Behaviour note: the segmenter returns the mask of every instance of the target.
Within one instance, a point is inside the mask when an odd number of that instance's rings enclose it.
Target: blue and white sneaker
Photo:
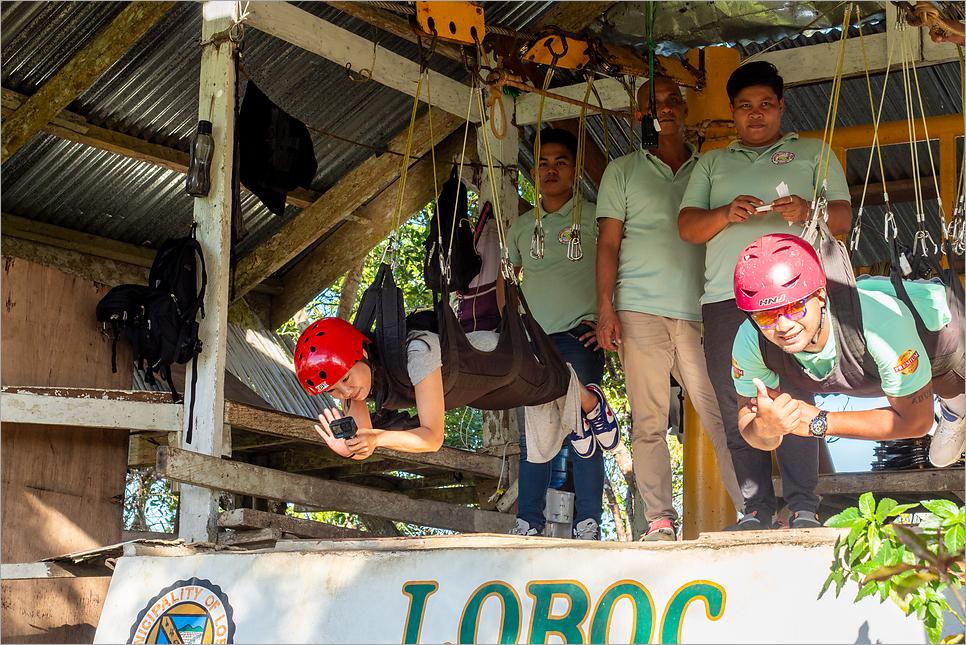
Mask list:
[[[596,441],[589,422],[582,413],[580,427],[571,433],[569,437],[571,445],[576,455],[581,458],[588,458],[594,454],[596,447]]]
[[[600,386],[596,384],[590,384],[585,387],[598,399],[598,404],[593,411],[584,414],[597,441],[605,451],[612,451],[620,445],[620,430],[617,418],[607,402]]]

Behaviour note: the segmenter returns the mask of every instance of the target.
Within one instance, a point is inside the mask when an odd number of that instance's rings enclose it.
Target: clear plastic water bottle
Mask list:
[[[199,120],[197,131],[192,137],[190,147],[190,162],[186,180],[186,192],[195,197],[207,197],[210,190],[211,181],[210,173],[214,147],[214,142],[212,136],[212,122],[204,120]]]

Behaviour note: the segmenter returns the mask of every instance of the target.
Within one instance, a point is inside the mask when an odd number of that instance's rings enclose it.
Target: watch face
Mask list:
[[[825,418],[825,414],[821,414],[811,421],[809,427],[813,436],[818,437],[824,437],[827,430],[827,422]]]

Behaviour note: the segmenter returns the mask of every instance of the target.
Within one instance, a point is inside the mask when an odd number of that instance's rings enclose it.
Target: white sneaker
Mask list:
[[[509,535],[526,536],[537,536],[541,535],[541,531],[534,527],[531,527],[528,522],[518,517],[516,520],[516,525],[508,533]]]
[[[589,518],[578,523],[574,529],[574,538],[580,540],[601,540],[600,532],[598,523],[593,518]]]
[[[940,403],[941,418],[930,444],[929,457],[931,464],[940,468],[945,467],[955,462],[961,457],[966,446],[966,418],[959,417],[947,409],[941,400]]]

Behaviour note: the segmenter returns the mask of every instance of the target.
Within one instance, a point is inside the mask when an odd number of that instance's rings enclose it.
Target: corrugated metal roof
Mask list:
[[[185,234],[191,218],[192,200],[183,192],[183,175],[39,133],[4,164],[0,185],[4,212],[132,243],[158,245],[169,237]],[[184,151],[198,115],[201,3],[178,3],[67,109],[85,116],[90,123]],[[250,77],[277,104],[313,129],[323,130],[372,146],[383,147],[409,124],[410,97],[374,82],[354,83],[342,67],[251,28],[244,35],[242,94]],[[0,38],[4,44],[0,77],[4,87],[30,96],[127,6],[124,2],[5,2],[0,5]],[[319,167],[311,189],[324,193],[374,151],[311,132]],[[963,112],[959,69],[953,64],[919,69],[927,115]],[[787,89],[786,130],[819,130],[824,123],[831,84]],[[367,38],[377,37],[380,45],[411,60],[417,60],[417,45],[374,28],[322,2],[294,3],[314,15]],[[251,195],[243,194],[243,211],[249,234],[236,251],[242,256],[266,240],[300,211],[289,205],[283,217],[275,217]],[[485,2],[487,21],[523,30],[556,6],[555,2]],[[843,86],[838,125],[868,123],[865,79],[847,79]],[[772,49],[789,49],[838,39],[837,30],[809,32],[781,42]],[[883,120],[903,120],[904,112],[897,75],[890,80]],[[901,150],[885,153],[885,172],[889,180],[909,177],[908,163]],[[737,46],[746,57],[792,32],[790,27],[745,40],[751,44]],[[626,125],[608,118],[613,158],[629,150]],[[460,63],[436,55],[430,67],[456,79],[466,78]],[[846,171],[852,184],[864,178],[866,163],[861,154],[851,154]],[[591,138],[604,145],[600,117],[589,118]],[[521,164],[525,172],[532,164],[532,151],[525,141],[521,145]],[[883,21],[873,19],[863,28],[867,35],[884,29]],[[873,96],[881,95],[882,76],[873,77]],[[576,75],[561,73],[559,83],[577,82]],[[690,3],[666,3],[663,8],[688,7]],[[358,61],[358,68],[369,66],[371,59]],[[881,251],[872,245],[869,258]]]

